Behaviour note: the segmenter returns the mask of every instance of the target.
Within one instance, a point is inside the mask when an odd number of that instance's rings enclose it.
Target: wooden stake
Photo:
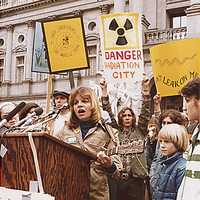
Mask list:
[[[49,74],[48,76],[48,80],[47,85],[48,83],[47,87],[47,91],[46,102],[46,113],[48,113],[50,109],[50,104],[51,98],[53,87],[53,81],[52,83],[53,77],[55,75]]]

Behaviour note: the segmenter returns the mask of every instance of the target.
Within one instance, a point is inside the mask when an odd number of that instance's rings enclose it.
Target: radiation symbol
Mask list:
[[[120,45],[120,46],[129,44],[128,43],[127,38],[125,36],[126,31],[129,30],[133,29],[133,26],[130,20],[127,18],[125,22],[123,27],[120,27],[117,22],[116,19],[112,19],[112,20],[109,25],[109,30],[113,31],[117,31],[116,32],[118,36],[116,41],[116,45]]]

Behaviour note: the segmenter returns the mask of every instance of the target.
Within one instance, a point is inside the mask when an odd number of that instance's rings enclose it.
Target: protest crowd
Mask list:
[[[140,114],[137,118],[132,108],[127,106],[122,107],[120,111],[115,115],[112,110],[106,79],[102,78],[99,83],[99,87],[101,91],[101,96],[97,97],[94,90],[90,87],[82,86],[75,88],[69,93],[66,91],[54,91],[52,95],[52,100],[54,108],[50,113],[42,114],[43,110],[35,101],[17,105],[11,102],[5,102],[0,105],[0,134],[2,139],[4,135],[18,131],[24,131],[26,128],[46,120],[46,123],[40,123],[40,130],[43,130],[54,137],[76,147],[88,152],[95,153],[97,156],[96,160],[91,160],[90,167],[90,190],[88,199],[93,200],[163,200],[189,200],[191,196],[200,199],[200,191],[199,176],[200,171],[198,158],[200,154],[199,147],[200,135],[199,137],[200,125],[200,78],[195,78],[191,80],[181,89],[180,93],[186,101],[186,110],[184,113],[174,109],[161,110],[161,96],[157,93],[153,98],[153,113],[151,110],[150,82],[146,77],[142,82],[142,104]],[[123,146],[127,148],[127,152],[117,155],[108,155],[104,149],[110,149]],[[107,111],[107,115],[102,114]]]

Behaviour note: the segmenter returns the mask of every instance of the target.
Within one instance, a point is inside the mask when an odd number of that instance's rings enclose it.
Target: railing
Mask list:
[[[183,28],[172,28],[164,30],[153,30],[145,32],[145,42],[144,40],[145,45],[148,45],[166,42],[166,41],[182,39],[186,38],[187,34],[187,28],[185,27],[181,27]]]
[[[42,0],[0,0],[0,10],[6,9],[9,8],[18,6],[34,2],[40,1]]]
[[[190,1],[188,0],[166,0],[166,4],[171,3],[184,2]]]

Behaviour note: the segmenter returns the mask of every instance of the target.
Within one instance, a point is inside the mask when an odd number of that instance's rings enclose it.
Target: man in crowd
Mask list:
[[[53,101],[55,109],[58,113],[57,117],[51,121],[50,122],[49,124],[50,134],[56,137],[60,138],[61,136],[62,131],[64,127],[66,121],[68,121],[69,117],[69,108],[68,104],[69,98],[69,94],[63,91],[61,91],[55,90],[53,94]]]
[[[191,138],[190,147],[188,150],[187,161],[186,172],[180,188],[178,193],[178,197],[177,200],[200,199],[200,145],[200,78],[194,78],[194,79],[190,81],[182,88],[181,92],[186,101],[186,106],[188,117],[190,121],[198,121],[198,123],[195,129],[194,130]]]

